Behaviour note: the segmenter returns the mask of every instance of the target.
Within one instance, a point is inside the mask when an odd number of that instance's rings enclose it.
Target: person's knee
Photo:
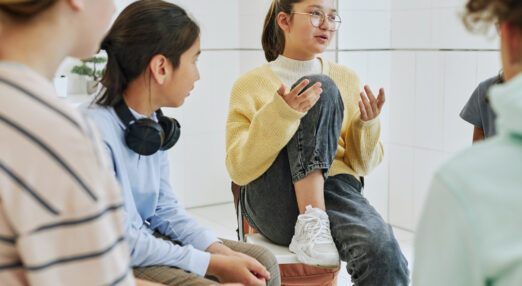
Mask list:
[[[387,265],[400,265],[403,257],[399,246],[397,242],[389,225],[385,224],[380,228],[372,232],[372,238],[370,242],[371,250],[371,259],[380,261]]]
[[[271,282],[280,281],[279,265],[275,256],[272,252],[265,248],[260,246],[259,246],[254,245],[252,250],[254,250],[251,252],[257,254],[253,256],[253,257],[263,265],[264,265],[266,269],[270,272]],[[277,283],[275,284],[272,283],[271,285],[277,285]]]
[[[267,249],[261,246],[254,245],[252,251],[253,249],[252,253],[256,253],[257,254],[253,257],[257,260],[267,268],[277,265],[277,260],[273,253]]]
[[[340,93],[336,84],[329,76],[321,74],[315,74],[311,75],[307,75],[298,80],[293,86],[292,89],[305,79],[309,80],[309,84],[304,88],[302,92],[303,92],[307,89],[315,84],[315,83],[319,82],[321,83],[321,87],[323,91],[319,100],[317,104],[322,104],[320,105],[329,104],[335,105],[339,104],[339,100],[341,100]]]
[[[336,86],[335,82],[328,76],[323,74],[310,74],[312,75],[308,75],[304,76],[294,83],[293,87],[297,86],[300,83],[304,80],[308,80],[309,82],[308,86],[310,86],[318,82],[321,82],[322,86],[328,86],[326,87],[332,86]]]
[[[374,281],[384,281],[384,285],[408,285],[408,271],[407,264],[393,235],[389,235],[387,230],[384,229],[376,231],[373,229],[365,229],[365,231],[361,231],[357,237],[344,244],[340,250],[343,260],[346,260],[346,268],[351,277],[353,282],[358,285],[375,285]]]
[[[371,271],[370,264],[374,267],[382,267],[378,265],[390,265],[389,262],[394,262],[394,251],[389,247],[393,245],[387,236],[383,236],[380,232],[374,232],[370,231],[365,234],[361,233],[358,240],[344,245],[342,250],[347,263],[347,270],[354,280],[364,279]]]
[[[348,255],[348,260],[353,259],[357,260],[364,257],[364,260],[368,260],[370,261],[383,259],[387,259],[388,256],[393,257],[393,249],[396,242],[392,234],[390,234],[386,226],[378,227],[374,224],[373,227],[362,227],[357,236],[359,238],[349,242],[342,246]]]

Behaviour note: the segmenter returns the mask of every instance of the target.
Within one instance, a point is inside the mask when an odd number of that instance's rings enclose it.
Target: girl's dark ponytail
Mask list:
[[[117,55],[113,51],[110,40],[106,37],[103,41],[101,45],[102,50],[106,51],[108,58],[104,74],[100,82],[105,88],[101,97],[97,100],[97,104],[105,106],[114,106],[121,100],[123,91],[127,88],[128,82],[123,70],[118,63]]]
[[[288,13],[286,14],[291,15],[292,9],[294,4],[303,1],[301,0],[273,0],[273,1],[265,19],[262,37],[262,44],[266,59],[270,62],[275,60],[279,55],[283,53],[285,46],[285,38],[283,30],[279,26],[277,21],[278,15],[281,12]]]

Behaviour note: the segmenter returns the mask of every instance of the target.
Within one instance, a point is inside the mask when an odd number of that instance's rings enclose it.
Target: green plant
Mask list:
[[[85,76],[95,81],[97,81],[102,77],[104,70],[100,70],[98,66],[107,62],[107,59],[104,57],[92,57],[81,61],[82,65],[75,65],[71,71],[73,74],[77,74],[83,76]]]

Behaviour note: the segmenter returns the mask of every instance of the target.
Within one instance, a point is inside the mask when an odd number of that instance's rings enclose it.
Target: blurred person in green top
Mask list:
[[[488,24],[497,23],[500,31],[503,72],[505,83],[491,88],[488,97],[497,116],[497,126],[498,135],[459,154],[439,170],[434,179],[417,232],[413,280],[415,285],[522,285],[522,100],[522,0],[468,0],[464,21],[469,30],[486,29]]]

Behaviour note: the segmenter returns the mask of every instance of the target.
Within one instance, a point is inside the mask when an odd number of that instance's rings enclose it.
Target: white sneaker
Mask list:
[[[290,251],[296,254],[297,258],[300,262],[308,265],[329,268],[333,268],[338,267],[340,262],[338,252],[331,235],[328,216],[324,211],[318,208],[312,208],[309,204],[306,208],[305,213],[298,216],[295,228],[295,232],[289,247]]]

